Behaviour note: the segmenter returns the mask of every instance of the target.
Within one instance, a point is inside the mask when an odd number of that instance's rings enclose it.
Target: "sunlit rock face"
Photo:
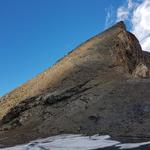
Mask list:
[[[150,54],[147,52],[143,52],[137,38],[131,33],[127,31],[123,22],[120,22],[109,29],[88,40],[76,48],[50,68],[31,80],[9,93],[0,98],[0,138],[2,144],[10,145],[27,142],[39,138],[59,134],[73,133],[91,135],[99,133],[102,134],[108,134],[115,137],[123,136],[140,137],[150,137],[150,94],[149,90],[150,86],[149,72],[150,68]]]
[[[138,78],[138,77],[141,78],[145,78],[149,77],[150,74],[149,71],[148,67],[144,64],[140,63],[142,64],[138,64],[136,68],[136,70],[135,68],[133,75],[134,73],[134,76]]]

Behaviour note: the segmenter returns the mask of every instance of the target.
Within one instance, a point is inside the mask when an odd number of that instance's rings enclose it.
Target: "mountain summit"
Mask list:
[[[96,134],[108,134],[117,137],[121,136],[142,137],[150,137],[150,94],[149,90],[150,86],[150,53],[142,51],[140,44],[136,37],[131,33],[127,31],[124,22],[120,22],[105,31],[88,40],[76,48],[50,68],[45,71],[16,89],[0,98],[0,136],[2,144],[13,145],[13,144],[22,143],[41,137],[65,133]]]

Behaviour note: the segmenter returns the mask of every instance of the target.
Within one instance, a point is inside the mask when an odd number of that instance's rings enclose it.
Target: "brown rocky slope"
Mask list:
[[[150,78],[150,53],[142,51],[141,47],[136,37],[131,33],[127,31],[123,22],[120,22],[109,29],[87,41],[75,49],[58,62],[51,68],[42,73],[33,79],[24,84],[13,91],[0,98],[0,143],[9,145],[26,142],[38,138],[57,134],[68,133],[95,134],[95,133],[111,135],[115,137],[123,136],[140,137],[150,137]]]

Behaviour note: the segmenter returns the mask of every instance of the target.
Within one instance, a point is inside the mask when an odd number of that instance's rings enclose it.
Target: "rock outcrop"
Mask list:
[[[22,143],[41,137],[64,133],[72,133],[93,134],[97,133],[102,134],[108,134],[116,137],[123,136],[146,137],[150,137],[150,95],[149,91],[150,85],[150,53],[142,51],[142,50],[138,40],[133,34],[127,31],[123,22],[120,22],[102,33],[97,35],[84,43],[72,51],[62,59],[57,62],[56,64],[39,75],[16,89],[0,98],[0,139],[2,144],[10,144]],[[8,140],[4,140],[6,136]]]

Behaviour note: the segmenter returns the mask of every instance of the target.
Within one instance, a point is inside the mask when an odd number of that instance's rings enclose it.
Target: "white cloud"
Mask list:
[[[150,51],[150,36],[148,37],[142,42],[141,42],[143,50],[148,51]]]
[[[127,23],[131,24],[131,32],[133,32],[139,40],[141,44],[143,50],[148,51],[150,51],[150,0],[127,0],[125,4],[121,6],[117,9],[117,14],[116,18],[117,22],[122,20],[127,22]]]
[[[126,20],[127,19],[129,14],[128,10],[124,7],[119,7],[117,11],[117,21]]]
[[[139,4],[133,12],[132,18],[131,22],[132,20],[132,32],[137,36],[141,43],[143,50],[150,51],[150,0],[145,0],[140,4]]]
[[[130,15],[130,13],[134,7],[135,6],[135,2],[134,4],[132,0],[127,0],[127,3],[125,5],[121,6],[117,9],[117,21],[125,20],[129,19]]]

